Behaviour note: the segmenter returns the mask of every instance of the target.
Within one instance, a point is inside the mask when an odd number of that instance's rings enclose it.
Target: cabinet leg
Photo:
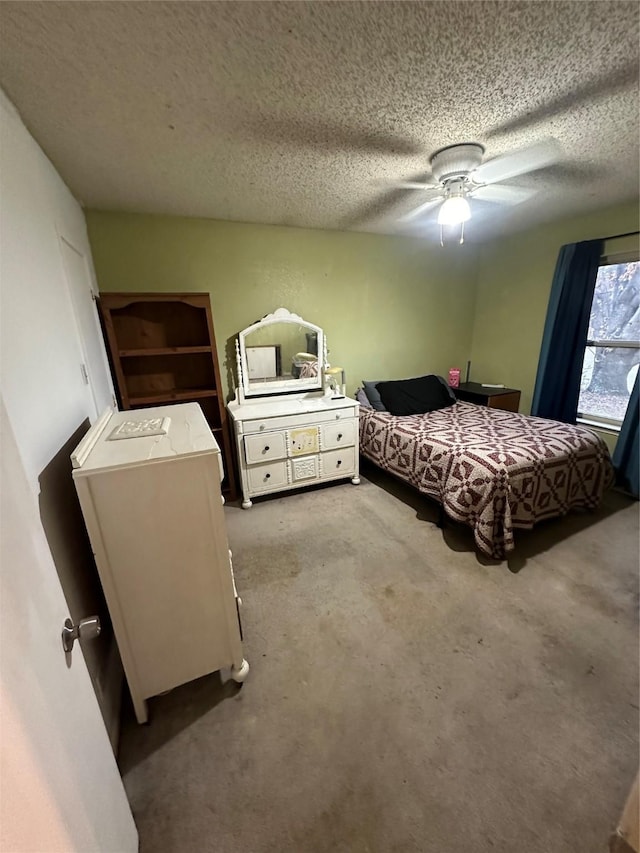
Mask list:
[[[248,509],[252,507],[252,501],[249,499],[243,499],[242,504],[242,508],[244,509]]]
[[[231,678],[238,683],[244,682],[249,672],[249,664],[247,660],[243,659],[240,665],[237,668],[234,664],[231,669]]]
[[[356,476],[351,479],[352,484],[357,485],[361,484],[360,483],[360,477],[358,476]]]

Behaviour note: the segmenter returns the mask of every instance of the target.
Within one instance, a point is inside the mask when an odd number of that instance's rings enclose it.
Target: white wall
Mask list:
[[[37,495],[39,474],[86,417],[95,420],[96,406],[91,391],[84,383],[80,368],[83,358],[77,327],[62,261],[60,237],[64,238],[87,258],[91,257],[83,212],[47,158],[25,128],[14,107],[0,90],[0,241],[0,380],[9,416],[29,481]],[[111,381],[105,363],[96,383],[99,400],[97,408],[101,409],[110,404]]]
[[[83,326],[92,346],[84,348],[63,264],[61,237],[80,252],[92,273],[84,214],[5,96],[0,91],[0,385],[3,400],[1,497],[0,616],[0,757],[1,787],[0,849],[15,851],[40,850],[135,851],[137,835],[81,649],[77,643],[68,669],[59,635],[69,609],[52,557],[51,528],[45,537],[41,476],[82,425],[110,402],[111,384],[97,324]],[[46,507],[56,533],[64,530],[64,511],[53,499]],[[83,380],[80,365],[90,352],[96,381],[93,391]],[[64,458],[53,479],[72,489],[70,463],[67,471]]]
[[[70,475],[69,455],[87,427],[111,401],[113,389],[91,289],[97,290],[83,211],[22,122],[14,107],[0,90],[0,382],[8,414],[70,612],[74,621],[96,613],[108,627],[107,610]],[[114,745],[118,736],[122,670],[111,630],[107,630],[85,648],[85,657],[105,721]],[[80,366],[85,363],[92,381],[87,385]]]

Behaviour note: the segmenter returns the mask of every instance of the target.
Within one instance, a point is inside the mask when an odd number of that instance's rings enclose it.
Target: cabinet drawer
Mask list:
[[[313,456],[301,457],[292,459],[289,461],[291,476],[291,482],[296,483],[302,481],[316,480],[320,477],[319,458],[318,454]]]
[[[321,478],[326,479],[351,474],[355,472],[355,448],[352,446],[330,451],[321,454]]]
[[[287,444],[290,457],[297,456],[307,455],[318,453],[320,449],[319,438],[319,426],[310,426],[287,430],[287,436],[288,440]]]
[[[244,438],[246,460],[248,464],[260,463],[276,459],[281,459],[286,457],[286,444],[284,432],[270,432],[263,435],[251,435]]]
[[[254,492],[271,490],[283,487],[287,485],[287,465],[286,461],[276,461],[271,463],[255,465],[247,469],[247,473],[250,489]]]
[[[355,420],[345,420],[321,425],[321,445],[324,450],[355,445],[356,435]]]
[[[260,433],[270,430],[340,421],[355,418],[357,411],[355,407],[344,407],[344,408],[321,410],[299,414],[291,414],[284,416],[277,416],[260,419],[246,419],[242,421],[242,429],[245,434]]]
[[[493,396],[489,397],[487,404],[490,408],[500,409],[512,412],[519,412],[520,395],[520,391],[516,391],[512,393]]]

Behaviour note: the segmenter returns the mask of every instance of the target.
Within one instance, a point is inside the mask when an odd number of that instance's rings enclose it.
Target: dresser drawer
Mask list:
[[[287,474],[287,462],[283,460],[249,467],[247,471],[248,482],[252,492],[267,491],[285,487],[288,481]]]
[[[356,427],[355,420],[343,420],[327,424],[321,425],[321,446],[323,450],[355,445],[356,439]]]
[[[320,410],[302,414],[251,420],[242,420],[242,429],[245,434],[261,433],[276,429],[335,422],[356,417],[356,407],[347,407],[336,409]]]
[[[355,472],[355,448],[353,446],[322,453],[320,458],[321,470],[321,478],[325,479],[347,475]]]
[[[311,426],[292,429],[287,431],[287,442],[288,454],[293,457],[318,453],[320,449],[319,434],[319,426]]]
[[[317,454],[312,456],[292,458],[289,462],[292,483],[297,483],[307,481],[317,480],[320,476],[319,457]]]
[[[244,437],[245,455],[248,464],[261,463],[277,459],[282,459],[286,457],[286,438],[284,432],[269,432],[262,435],[250,435]]]

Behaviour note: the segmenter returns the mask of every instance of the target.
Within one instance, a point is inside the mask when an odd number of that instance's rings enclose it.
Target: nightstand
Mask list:
[[[461,383],[458,388],[452,388],[457,400],[514,412],[518,412],[521,393],[520,390],[509,388],[491,388],[475,382]]]

